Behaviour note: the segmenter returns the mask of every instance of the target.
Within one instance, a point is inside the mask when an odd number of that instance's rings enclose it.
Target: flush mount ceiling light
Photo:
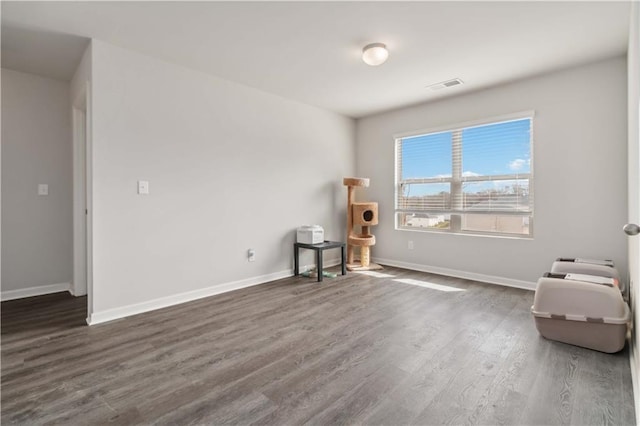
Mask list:
[[[389,53],[387,49],[385,44],[381,43],[373,43],[366,45],[363,49],[362,58],[365,63],[371,66],[377,66],[382,64],[388,59]]]

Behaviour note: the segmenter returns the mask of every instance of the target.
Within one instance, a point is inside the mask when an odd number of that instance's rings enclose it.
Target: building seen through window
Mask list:
[[[533,218],[532,131],[532,113],[521,117],[407,136],[396,139],[396,229],[408,229],[519,236],[532,236]]]

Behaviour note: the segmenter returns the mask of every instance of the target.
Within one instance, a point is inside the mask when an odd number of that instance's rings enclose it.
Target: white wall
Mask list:
[[[69,83],[6,69],[2,70],[2,299],[31,295],[62,288],[44,287],[59,284],[68,287],[72,273],[72,170]],[[49,196],[37,196],[37,187],[40,183],[49,185]]]
[[[382,262],[386,261],[428,270],[444,272],[526,287],[532,285],[557,256],[571,256],[614,259],[623,274],[627,269],[627,244],[620,230],[627,218],[627,151],[626,63],[623,57],[566,70],[436,102],[424,104],[361,119],[357,123],[357,171],[359,176],[371,178],[371,186],[362,197],[380,203],[380,224],[372,229],[378,243],[372,251],[372,256]],[[533,240],[511,239],[394,230],[394,145],[393,134],[498,116],[526,110],[535,110],[534,133],[535,215]],[[408,240],[414,240],[415,250],[407,250]]]
[[[341,185],[342,177],[353,174],[355,167],[353,120],[94,40],[92,47],[93,167],[93,314],[90,322],[97,322],[208,294],[213,289],[258,282],[292,273],[294,229],[301,224],[322,224],[329,239],[343,239],[346,191]],[[136,195],[136,180],[149,180],[150,196]],[[256,249],[257,261],[247,263],[247,248]]]
[[[77,67],[73,77],[70,83],[71,101],[76,107],[83,108],[85,107],[83,98],[86,90],[86,84],[91,78],[91,43],[89,43]]]

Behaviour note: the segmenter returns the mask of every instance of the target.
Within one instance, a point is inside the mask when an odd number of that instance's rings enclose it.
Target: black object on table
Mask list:
[[[320,282],[323,280],[323,251],[327,249],[341,248],[341,257],[342,275],[346,275],[346,264],[345,243],[333,241],[323,241],[325,242],[314,244],[300,243],[298,242],[294,243],[294,276],[299,275],[299,249],[302,248],[314,250],[316,251],[316,259],[318,275],[317,281]]]

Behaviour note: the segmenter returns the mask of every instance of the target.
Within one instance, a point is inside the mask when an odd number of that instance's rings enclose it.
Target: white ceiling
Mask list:
[[[61,79],[70,79],[89,37],[95,38],[269,92],[354,117],[360,117],[386,110],[478,89],[552,70],[622,54],[627,49],[630,2],[169,2],[16,2],[2,1],[2,65],[7,67]],[[360,60],[361,47],[372,42],[385,42],[390,50],[390,59],[381,67],[369,67]],[[462,78],[464,85],[435,92],[428,91],[425,86],[452,78]]]

